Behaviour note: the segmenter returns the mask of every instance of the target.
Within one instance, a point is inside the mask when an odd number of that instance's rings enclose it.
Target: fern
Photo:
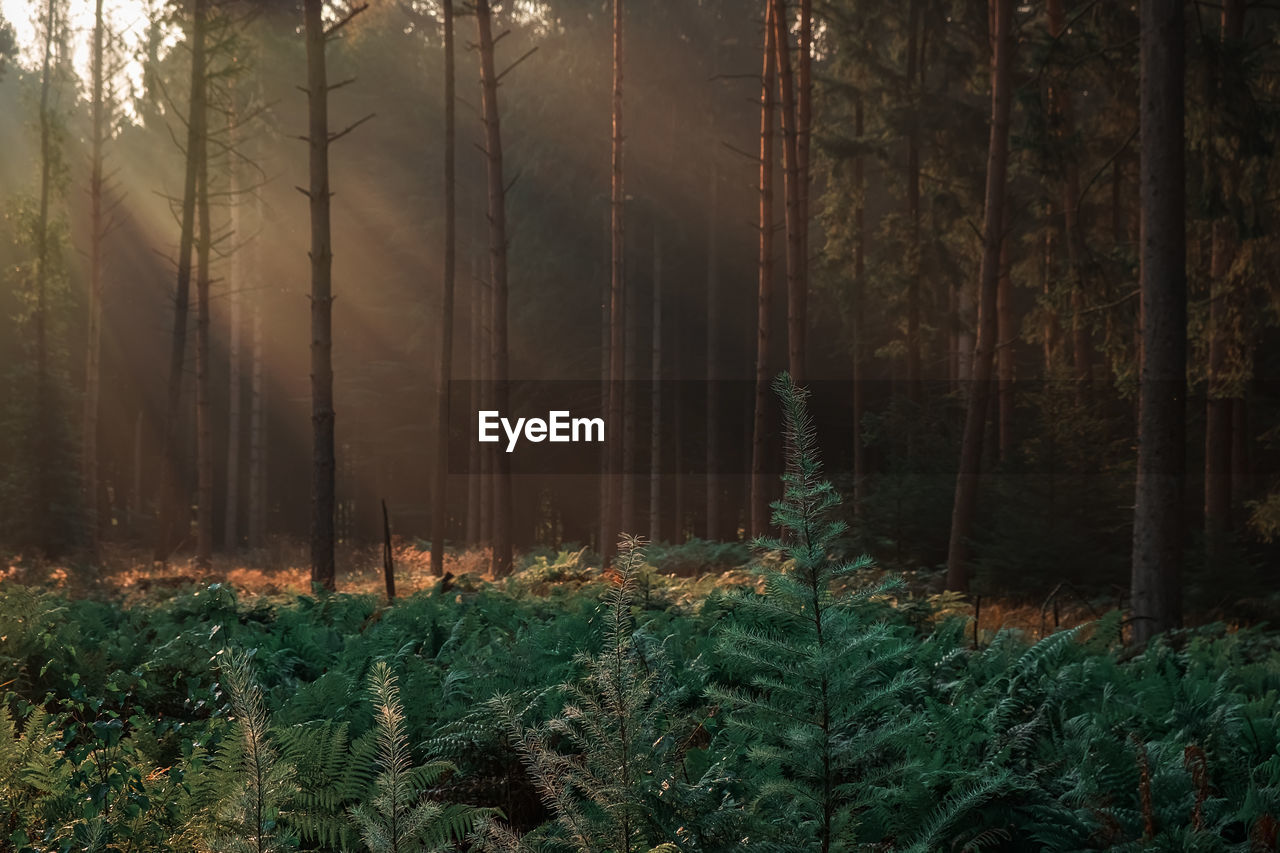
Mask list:
[[[295,768],[298,786],[289,820],[303,842],[317,843],[335,849],[350,849],[359,844],[359,832],[349,819],[348,809],[364,801],[373,786],[376,734],[371,731],[355,739],[349,737],[349,723],[323,720],[297,724],[277,730],[283,758]]]
[[[740,849],[741,834],[732,816],[723,810],[724,788],[714,766],[692,783],[682,774],[689,735],[674,707],[668,667],[658,647],[643,653],[632,614],[638,574],[644,566],[643,539],[623,536],[611,575],[612,583],[604,599],[602,650],[596,655],[579,654],[580,678],[564,686],[568,701],[560,714],[543,725],[526,726],[509,695],[496,696],[489,705],[508,719],[509,732],[542,799],[554,818],[551,824],[523,837],[496,823],[486,826],[482,838],[487,849],[504,851],[571,850],[586,853],[668,853],[683,850]]]
[[[222,775],[233,787],[232,792],[221,800],[217,816],[217,833],[207,844],[211,853],[275,853],[293,848],[295,839],[281,821],[282,810],[296,790],[293,768],[280,759],[269,730],[269,721],[261,690],[255,675],[252,661],[253,653],[231,651],[221,656],[219,666],[235,719],[235,737],[226,740],[218,752],[215,764]]]
[[[414,853],[443,850],[470,834],[479,820],[493,815],[492,810],[437,802],[423,798],[426,790],[454,767],[448,763],[439,761],[414,767],[406,733],[406,723],[396,678],[387,664],[381,661],[376,663],[369,677],[369,688],[375,709],[379,771],[374,783],[375,791],[370,801],[350,808],[350,813],[367,848],[373,853]]]
[[[0,820],[4,821],[3,837],[25,843],[28,836],[37,834],[42,827],[30,819],[67,790],[67,773],[58,751],[61,733],[53,717],[40,707],[33,707],[20,728],[6,700],[0,704]]]
[[[807,393],[783,373],[773,385],[784,406],[788,461],[783,500],[774,506],[774,522],[786,532],[786,539],[760,539],[756,547],[783,554],[782,568],[768,571],[763,598],[747,597],[739,603],[745,618],[725,630],[720,650],[744,674],[742,687],[716,687],[711,695],[735,711],[730,721],[746,733],[759,810],[788,818],[774,824],[784,843],[828,851],[852,849],[857,840],[857,814],[878,796],[869,783],[885,765],[901,770],[905,745],[921,721],[903,714],[903,698],[912,694],[921,680],[908,658],[912,646],[895,627],[876,617],[877,601],[895,588],[891,582],[843,594],[835,591],[835,582],[849,580],[868,560],[838,561],[831,556],[845,525],[831,517],[840,497],[823,477],[812,423],[807,408]]]

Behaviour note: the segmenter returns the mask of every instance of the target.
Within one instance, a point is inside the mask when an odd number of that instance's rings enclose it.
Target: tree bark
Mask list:
[[[651,408],[649,502],[649,538],[652,543],[662,541],[661,487],[662,483],[662,381],[663,375],[662,352],[662,288],[663,266],[661,225],[655,217],[654,225],[652,257],[652,337],[650,374],[651,378]]]
[[[862,423],[865,412],[864,373],[865,349],[863,315],[866,285],[865,274],[866,246],[865,213],[865,195],[866,189],[864,156],[860,153],[854,157],[853,174],[857,200],[854,211],[855,242],[854,247],[853,315],[852,322],[853,348],[852,384],[854,477],[853,492],[854,514],[860,516],[866,495],[868,473],[865,444],[862,431]],[[862,93],[855,95],[855,110],[854,129],[855,135],[860,141],[864,133],[864,105]]]
[[[242,248],[236,248],[230,259],[230,270],[227,290],[229,306],[229,397],[227,431],[228,441],[226,461],[226,490],[223,547],[234,552],[240,545],[239,509],[240,505],[242,412],[241,405],[244,389],[244,374],[242,368],[243,304],[242,290],[244,285]],[[228,168],[231,228],[232,239],[240,241],[243,234],[238,164],[233,159]],[[234,147],[237,135],[237,107],[233,85],[231,111],[228,116],[228,143]]]
[[[325,50],[326,36],[323,18],[323,0],[304,0],[304,18],[308,71],[310,199],[311,240],[311,380],[313,433],[311,551],[311,583],[327,590],[335,590],[335,422],[332,361],[332,309],[330,199],[328,153],[330,140],[327,107],[328,93]]]
[[[1213,222],[1210,272],[1209,355],[1208,359],[1205,446],[1204,529],[1210,564],[1217,567],[1221,561],[1225,536],[1231,526],[1232,460],[1232,389],[1225,387],[1224,373],[1228,356],[1228,339],[1227,318],[1234,289],[1229,279],[1236,248],[1232,225],[1227,218],[1219,218]],[[1232,44],[1240,44],[1244,35],[1245,3],[1241,0],[1226,0],[1222,16],[1222,36],[1225,56]],[[1216,82],[1220,91],[1225,84],[1220,77]]]
[[[992,107],[985,194],[984,245],[980,271],[980,297],[977,342],[973,362],[973,388],[968,401],[957,479],[948,552],[947,589],[966,593],[969,585],[968,545],[975,513],[987,409],[990,396],[993,359],[997,342],[997,304],[1008,159],[1008,141],[1011,105],[1012,23],[1013,0],[990,0],[993,18]]]
[[[1082,394],[1087,393],[1092,373],[1092,342],[1084,319],[1087,285],[1087,247],[1079,211],[1080,191],[1079,162],[1074,152],[1064,152],[1061,183],[1059,189],[1064,236],[1071,279],[1071,328],[1075,378]],[[1059,143],[1065,148],[1075,133],[1072,99],[1064,81],[1055,79],[1051,85],[1050,107]],[[1067,24],[1064,0],[1048,0],[1046,8],[1050,38],[1061,39],[1066,33]]]
[[[508,283],[505,208],[505,190],[499,107],[497,99],[498,85],[495,63],[491,16],[488,0],[477,0],[476,9],[483,94],[482,111],[486,134],[485,151],[487,163],[492,301],[492,349],[494,409],[505,414],[508,410]],[[493,548],[491,571],[494,577],[504,577],[510,573],[512,565],[511,496],[510,461],[506,453],[494,453],[493,509]]]
[[[477,412],[483,408],[482,391],[483,369],[482,314],[481,276],[477,259],[472,255],[472,284],[469,301],[470,325],[470,393],[471,411]],[[466,531],[466,541],[469,547],[477,547],[480,543],[481,481],[481,445],[471,440],[468,444],[468,481]]]
[[[31,452],[37,469],[34,484],[35,512],[33,524],[37,545],[48,555],[54,550],[53,503],[50,474],[53,469],[53,395],[48,338],[48,270],[50,254],[49,237],[49,209],[53,178],[53,133],[50,100],[52,86],[54,39],[57,22],[57,6],[55,0],[47,0],[39,111],[40,155],[41,164],[39,208],[35,234],[36,250],[34,327],[36,366],[36,383],[34,427],[31,432]]]
[[[251,306],[251,350],[252,356],[250,386],[249,435],[248,528],[248,544],[250,548],[260,548],[264,544],[266,521],[266,458],[267,422],[266,418],[264,293],[261,288],[262,283],[261,268],[262,252],[260,244],[256,240],[251,254],[254,289]],[[257,222],[262,222],[262,198],[257,195],[254,206]]]
[[[481,325],[481,392],[482,408],[489,410],[494,408],[493,387],[494,374],[493,353],[493,330],[492,326],[493,310],[493,291],[490,268],[489,273],[482,273],[479,280],[482,291],[480,297]],[[494,529],[493,525],[495,454],[493,446],[487,445],[480,450],[480,541],[492,550]]]
[[[996,360],[997,382],[998,425],[997,436],[998,460],[1002,463],[1007,461],[1013,447],[1014,377],[1014,344],[1018,337],[1013,316],[1010,247],[1010,240],[1007,233],[1001,243],[1000,266],[997,296],[997,349]]]
[[[1134,644],[1142,645],[1158,633],[1177,627],[1181,618],[1182,515],[1185,463],[1186,277],[1184,131],[1184,12],[1181,0],[1141,0],[1140,11],[1141,222],[1140,261],[1142,348],[1138,427],[1138,459],[1134,521],[1131,602]]]
[[[90,192],[91,212],[89,262],[90,279],[82,449],[82,493],[85,510],[86,538],[90,560],[97,561],[100,554],[101,529],[98,480],[99,464],[97,442],[100,411],[102,306],[103,294],[103,245],[105,230],[102,206],[104,189],[103,148],[107,131],[106,122],[104,49],[105,29],[102,0],[95,0],[92,42],[92,108]]]
[[[922,401],[922,363],[920,285],[922,258],[920,191],[920,149],[919,134],[913,121],[908,133],[907,144],[907,201],[910,232],[910,264],[907,293],[907,331],[906,336],[908,396],[916,404]],[[922,13],[919,0],[911,0],[909,5],[906,82],[908,101],[914,102],[918,75],[923,76],[920,69],[923,65],[920,47],[920,20]]]
[[[155,558],[161,562],[167,560],[173,546],[174,513],[179,510],[184,523],[187,518],[186,501],[180,496],[182,476],[179,471],[179,431],[191,281],[198,165],[203,158],[207,139],[206,127],[207,115],[206,103],[207,85],[205,44],[207,0],[192,0],[190,109],[187,118],[186,164],[174,307],[174,323],[172,333],[166,406],[165,437],[162,448],[162,483],[160,497],[160,513]]]
[[[785,200],[786,274],[788,301],[788,367],[794,382],[798,385],[804,383],[804,368],[805,340],[803,265],[805,253],[801,206],[801,178],[799,166],[799,138],[795,80],[792,67],[785,0],[774,0],[772,17],[777,61],[783,148],[782,155]]]
[[[809,277],[810,167],[810,148],[812,117],[812,47],[813,35],[812,0],[799,0],[800,10],[798,41],[796,127],[796,165],[798,190],[799,274],[796,289],[788,291],[788,310],[790,373],[796,382],[804,381],[806,375],[807,337],[807,313]]]
[[[765,472],[767,460],[767,417],[770,401],[770,342],[773,322],[772,313],[774,267],[773,173],[774,159],[774,94],[776,83],[776,32],[774,24],[774,2],[766,2],[760,102],[758,245],[758,284],[753,425],[752,430],[750,520],[751,536],[763,536],[769,525],[769,484]]]
[[[720,430],[718,396],[720,346],[717,295],[719,288],[720,248],[719,243],[719,165],[713,154],[713,163],[711,168],[707,228],[706,302],[705,350],[706,386],[704,397],[705,427],[705,504],[704,537],[711,542],[720,539],[721,499],[722,480],[717,474],[720,455]]]
[[[639,401],[637,393],[639,376],[638,369],[640,358],[640,320],[641,312],[639,288],[633,285],[624,287],[625,346],[624,351],[624,416],[622,426],[623,439],[622,502],[620,517],[620,532],[638,532],[637,498],[638,488],[636,463],[639,445],[637,428]]]
[[[624,280],[624,209],[622,109],[623,25],[623,0],[613,0],[613,65],[611,163],[611,239],[609,383],[607,426],[613,432],[607,440],[610,452],[609,465],[609,492],[607,506],[607,519],[601,543],[605,566],[610,563],[615,553],[621,518],[621,479],[623,460],[623,445],[618,434],[622,428],[625,331],[624,318],[625,303]]]
[[[435,482],[432,510],[431,570],[436,577],[443,576],[445,529],[447,525],[450,404],[449,384],[452,378],[453,322],[455,293],[456,255],[456,127],[453,0],[443,0],[444,92],[445,125],[444,156],[444,216],[445,222],[440,353],[437,387],[437,420]]]
[[[197,504],[197,539],[196,566],[202,569],[210,568],[212,560],[213,518],[213,456],[210,399],[211,384],[210,361],[211,356],[210,337],[210,258],[212,238],[209,197],[207,147],[202,150],[198,170],[197,198],[199,234],[196,246],[197,258],[196,282],[197,292],[197,315],[195,357],[196,365]]]

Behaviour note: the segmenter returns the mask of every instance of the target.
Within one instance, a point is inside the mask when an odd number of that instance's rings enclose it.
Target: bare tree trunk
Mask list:
[[[143,414],[140,410],[135,417],[133,434],[132,471],[132,485],[129,506],[129,529],[131,534],[136,535],[142,518],[143,498],[142,494],[143,488],[142,462],[143,456]]]
[[[205,147],[198,165],[198,179],[197,198],[199,234],[196,246],[197,258],[196,284],[197,290],[197,316],[195,353],[196,373],[197,496],[198,494],[196,566],[207,570],[211,565],[213,530],[213,457],[210,400],[210,282],[210,258],[212,238],[209,204],[207,149]]]
[[[264,543],[266,512],[266,480],[265,351],[264,294],[262,290],[261,266],[262,250],[256,242],[253,251],[253,280],[255,287],[251,305],[252,319],[252,356],[250,388],[249,436],[248,544],[250,548],[260,548]],[[262,201],[259,195],[255,200],[256,221],[262,222]]]
[[[968,402],[957,481],[948,552],[947,589],[964,592],[969,589],[968,544],[975,512],[986,416],[990,395],[993,359],[997,342],[997,304],[1008,159],[1008,140],[1011,108],[1012,20],[1013,0],[990,0],[993,15],[992,112],[985,195],[984,244],[980,273],[980,298],[977,341],[973,367],[974,384]]]
[[[485,151],[488,163],[488,184],[492,302],[492,345],[494,409],[504,413],[508,411],[508,306],[507,245],[505,211],[505,190],[499,109],[497,100],[498,80],[496,72],[489,0],[477,0],[476,9],[483,94],[483,117],[486,134]],[[510,461],[506,453],[494,453],[493,513],[493,552],[491,568],[494,577],[504,577],[510,573],[512,566],[511,496]]]
[[[493,388],[494,373],[493,350],[493,290],[490,271],[481,275],[482,292],[480,296],[481,324],[481,373],[482,383],[481,390],[482,408],[489,410],[494,409]],[[492,446],[487,445],[480,451],[480,542],[492,549],[494,532],[493,521],[495,452]],[[481,268],[485,267],[482,259]]]
[[[244,373],[242,369],[243,299],[244,275],[243,248],[237,248],[229,260],[230,275],[227,290],[229,304],[230,326],[228,355],[229,369],[228,441],[226,463],[226,490],[223,547],[232,552],[240,547],[239,509],[240,505],[242,412],[241,405],[244,389]],[[243,239],[239,170],[234,158],[229,164],[229,186],[231,229],[232,238],[238,242]],[[232,101],[228,121],[229,144],[234,147],[238,131],[237,105],[232,87]]]
[[[973,379],[973,360],[979,296],[976,286],[971,282],[954,289],[956,293],[956,315],[954,319],[956,328],[956,376],[958,387],[966,394]]]
[[[790,52],[790,38],[785,0],[772,0],[773,9],[772,16],[777,60],[783,147],[782,154],[784,180],[786,247],[786,272],[788,303],[788,366],[794,382],[802,384],[804,367],[803,262],[805,254],[801,207],[798,118],[795,85]]]
[[[866,300],[865,260],[866,256],[865,199],[866,187],[864,157],[859,153],[853,162],[854,182],[857,201],[854,212],[855,241],[854,245],[853,340],[853,359],[852,380],[854,473],[853,496],[855,514],[860,514],[866,495],[867,464],[865,443],[863,439],[862,423],[865,411],[864,378],[864,360],[865,354],[863,313]],[[857,93],[855,103],[855,136],[860,140],[864,133],[864,106],[862,93]]]
[[[469,310],[470,314],[470,377],[471,411],[476,412],[483,408],[482,391],[483,369],[482,312],[481,274],[477,259],[472,257],[472,281]],[[481,447],[478,442],[470,441],[468,460],[468,483],[466,529],[466,542],[471,548],[480,544],[481,488]]]
[[[1181,618],[1182,512],[1185,466],[1186,278],[1184,124],[1184,12],[1181,0],[1140,0],[1141,209],[1140,268],[1142,347],[1138,429],[1138,462],[1135,503],[1131,600],[1134,644],[1145,644],[1152,636],[1178,626]]]
[[[601,414],[607,418],[609,413],[611,355],[610,342],[611,337],[610,320],[610,282],[602,277],[600,296],[601,319],[600,326],[600,400]],[[599,464],[600,469],[598,502],[599,506],[598,533],[600,539],[597,550],[604,556],[610,516],[609,504],[611,484],[610,467],[611,449],[607,441],[601,446]]]
[[[620,518],[620,532],[638,532],[636,459],[638,452],[638,441],[637,426],[639,401],[636,392],[638,373],[640,336],[639,319],[640,315],[639,290],[636,286],[625,286],[624,291],[625,344],[624,351],[624,417],[622,426],[623,438],[622,503]]]
[[[443,565],[445,530],[447,525],[450,403],[449,384],[452,377],[453,332],[456,260],[456,129],[453,0],[443,0],[444,88],[445,112],[444,179],[445,234],[440,352],[437,395],[437,435],[435,485],[433,498],[431,568],[434,575],[443,577]]]
[[[1050,202],[1043,228],[1043,247],[1041,273],[1041,290],[1047,306],[1050,302],[1051,286],[1057,249],[1057,243],[1054,222],[1056,215],[1054,205]],[[1061,332],[1060,325],[1056,312],[1047,309],[1042,332],[1043,370],[1045,380],[1053,379],[1057,372]]]
[[[39,208],[35,236],[37,257],[35,275],[35,308],[33,316],[36,357],[36,406],[31,450],[37,472],[34,483],[35,503],[34,529],[38,546],[47,554],[54,552],[53,499],[49,473],[54,469],[53,450],[54,407],[48,336],[48,269],[50,257],[49,234],[49,209],[53,178],[53,131],[50,110],[55,34],[58,24],[56,0],[47,0],[39,114],[40,150],[41,167]]]
[[[1000,269],[997,298],[997,374],[998,432],[997,436],[998,458],[1001,463],[1007,461],[1013,447],[1014,377],[1014,344],[1017,339],[1012,305],[1010,242],[1007,233],[1001,244]]]
[[[311,583],[327,590],[335,589],[335,425],[332,360],[332,308],[330,202],[328,155],[330,140],[328,117],[328,90],[325,53],[326,35],[323,19],[323,0],[303,0],[308,72],[309,134],[311,249],[311,378],[313,434],[311,552]]]
[[[675,442],[674,455],[674,515],[675,519],[672,544],[684,543],[686,535],[687,495],[686,480],[684,472],[685,436],[685,394],[683,381],[677,381],[673,430]],[[677,370],[679,370],[681,347],[677,344],[676,360]],[[684,380],[682,374],[677,379]],[[680,340],[677,334],[676,341]]]
[[[1064,159],[1060,194],[1066,247],[1071,278],[1071,329],[1075,376],[1082,393],[1087,392],[1092,372],[1092,345],[1089,332],[1084,320],[1086,297],[1086,266],[1087,248],[1079,212],[1080,190],[1079,164],[1075,154],[1067,154]],[[1063,81],[1055,80],[1051,85],[1050,108],[1056,120],[1056,131],[1060,140],[1069,140],[1074,134],[1074,116],[1071,96]],[[1067,25],[1064,0],[1047,0],[1047,13],[1049,34],[1054,40],[1065,36]]]
[[[799,265],[798,287],[788,291],[789,369],[794,380],[801,383],[806,378],[807,334],[807,311],[809,280],[810,164],[810,146],[812,119],[812,47],[813,35],[812,0],[799,0],[800,10],[798,41],[796,124],[796,167],[798,191]]]
[[[917,131],[913,126],[907,136],[907,201],[910,230],[910,268],[908,272],[906,345],[907,353],[907,381],[909,398],[916,403],[922,402],[922,361],[920,287],[922,242],[921,237],[920,185],[920,145]],[[906,78],[908,100],[914,100],[917,77],[923,64],[920,47],[919,21],[922,16],[919,0],[911,0],[908,13],[909,25]],[[960,359],[966,358],[962,352]]]
[[[774,157],[774,94],[776,83],[776,29],[774,23],[775,3],[766,1],[760,100],[759,193],[758,227],[759,231],[757,321],[753,423],[751,449],[750,529],[753,537],[763,536],[769,525],[768,479],[765,474],[767,459],[767,414],[770,401],[770,374],[769,355],[773,319],[772,314],[774,263],[773,177]]]
[[[96,0],[95,4],[92,52],[92,120],[90,193],[91,209],[89,264],[90,279],[82,451],[82,493],[85,510],[86,538],[90,560],[99,559],[101,534],[98,479],[99,467],[97,441],[100,410],[102,305],[103,295],[103,245],[105,230],[102,206],[104,187],[103,162],[103,146],[107,131],[104,84],[106,71],[104,65],[105,23],[103,13],[103,0]]]
[[[179,431],[191,281],[198,165],[203,158],[207,140],[206,125],[206,104],[207,84],[205,47],[207,0],[192,0],[190,109],[187,118],[186,165],[174,308],[174,320],[170,356],[162,466],[159,521],[155,557],[157,561],[167,560],[173,546],[174,513],[179,510],[184,523],[187,518],[186,501],[180,497],[182,476],[179,471]]]
[[[608,412],[606,422],[614,433],[621,429],[623,416],[624,340],[625,283],[624,278],[624,212],[622,100],[623,36],[623,0],[613,0],[613,71],[611,161],[611,265],[610,288],[610,353]],[[609,440],[609,487],[606,524],[602,533],[601,547],[605,566],[609,564],[616,551],[616,542],[621,519],[621,472],[623,460],[623,444],[616,437]]]
[[[649,539],[653,542],[661,541],[662,526],[661,503],[662,469],[662,363],[662,244],[661,225],[655,217],[654,225],[652,257],[652,317],[651,376],[651,408],[649,502]]]
[[[717,474],[720,452],[720,431],[718,399],[720,344],[718,332],[720,325],[717,315],[717,292],[719,288],[719,184],[720,180],[718,164],[713,155],[710,179],[707,231],[706,304],[707,315],[705,333],[706,388],[704,397],[705,427],[705,504],[704,537],[712,542],[720,538],[721,500],[721,479]]]
[[[1232,412],[1231,391],[1224,387],[1223,375],[1228,355],[1226,319],[1233,290],[1229,276],[1235,253],[1235,241],[1230,221],[1221,218],[1213,222],[1210,279],[1209,349],[1206,403],[1204,525],[1209,560],[1212,566],[1220,565],[1225,536],[1231,525],[1232,460],[1231,419]],[[1245,3],[1241,0],[1226,0],[1222,16],[1222,35],[1224,47],[1242,41],[1244,34]],[[1217,87],[1222,88],[1225,83],[1219,78]]]

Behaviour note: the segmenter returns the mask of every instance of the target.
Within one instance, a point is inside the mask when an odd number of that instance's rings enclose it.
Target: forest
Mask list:
[[[626,853],[769,851],[1280,850],[1280,383],[1280,151],[1280,6],[1251,0],[0,0],[0,853],[543,851]]]

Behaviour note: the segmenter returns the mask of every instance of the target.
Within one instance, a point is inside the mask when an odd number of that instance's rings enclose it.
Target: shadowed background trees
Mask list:
[[[495,545],[494,570],[508,570],[507,549],[612,542],[608,529],[648,529],[656,539],[741,538],[762,531],[781,451],[777,414],[758,390],[782,367],[811,383],[818,430],[835,482],[853,496],[849,545],[897,568],[952,569],[946,585],[976,593],[1044,594],[1065,581],[1097,592],[1129,587],[1142,376],[1141,352],[1154,353],[1142,254],[1144,129],[1139,92],[1157,82],[1139,61],[1143,11],[1111,4],[842,0],[820,7],[766,0],[616,6],[593,0],[450,6],[458,47],[447,62],[443,7],[405,0],[313,6],[325,29],[331,136],[374,114],[328,152],[327,192],[304,167],[320,126],[309,120],[303,5],[221,0],[105,8],[103,84],[78,56],[97,41],[73,5],[54,0],[31,17],[36,33],[2,79],[5,205],[0,348],[7,392],[0,452],[5,542],[50,553],[132,542],[158,544],[157,555],[259,547],[270,537],[307,537],[331,518],[335,544],[380,539],[385,498],[396,533],[459,545]],[[1186,187],[1184,263],[1162,250],[1160,260],[1186,272],[1185,315],[1157,337],[1183,341],[1149,391],[1185,365],[1187,392],[1173,390],[1161,423],[1185,430],[1182,492],[1159,511],[1164,524],[1196,531],[1155,563],[1204,607],[1211,571],[1246,596],[1280,526],[1270,490],[1275,305],[1271,286],[1277,13],[1236,0],[1211,13],[1195,7],[1174,46],[1184,83],[1185,132],[1165,131]],[[605,470],[512,476],[506,493],[503,454],[450,454],[440,411],[477,409],[488,392],[536,378],[578,382],[584,409],[616,393],[612,419],[628,426]],[[332,470],[315,481],[313,429],[329,416],[309,353],[317,344],[332,351]],[[328,203],[329,239],[317,245],[297,187]],[[313,290],[312,268],[331,252],[331,290]],[[456,130],[447,127],[447,67],[456,79]],[[332,299],[332,333],[317,335],[311,317]],[[325,535],[316,579],[329,583]],[[475,13],[489,14],[489,47]]]

